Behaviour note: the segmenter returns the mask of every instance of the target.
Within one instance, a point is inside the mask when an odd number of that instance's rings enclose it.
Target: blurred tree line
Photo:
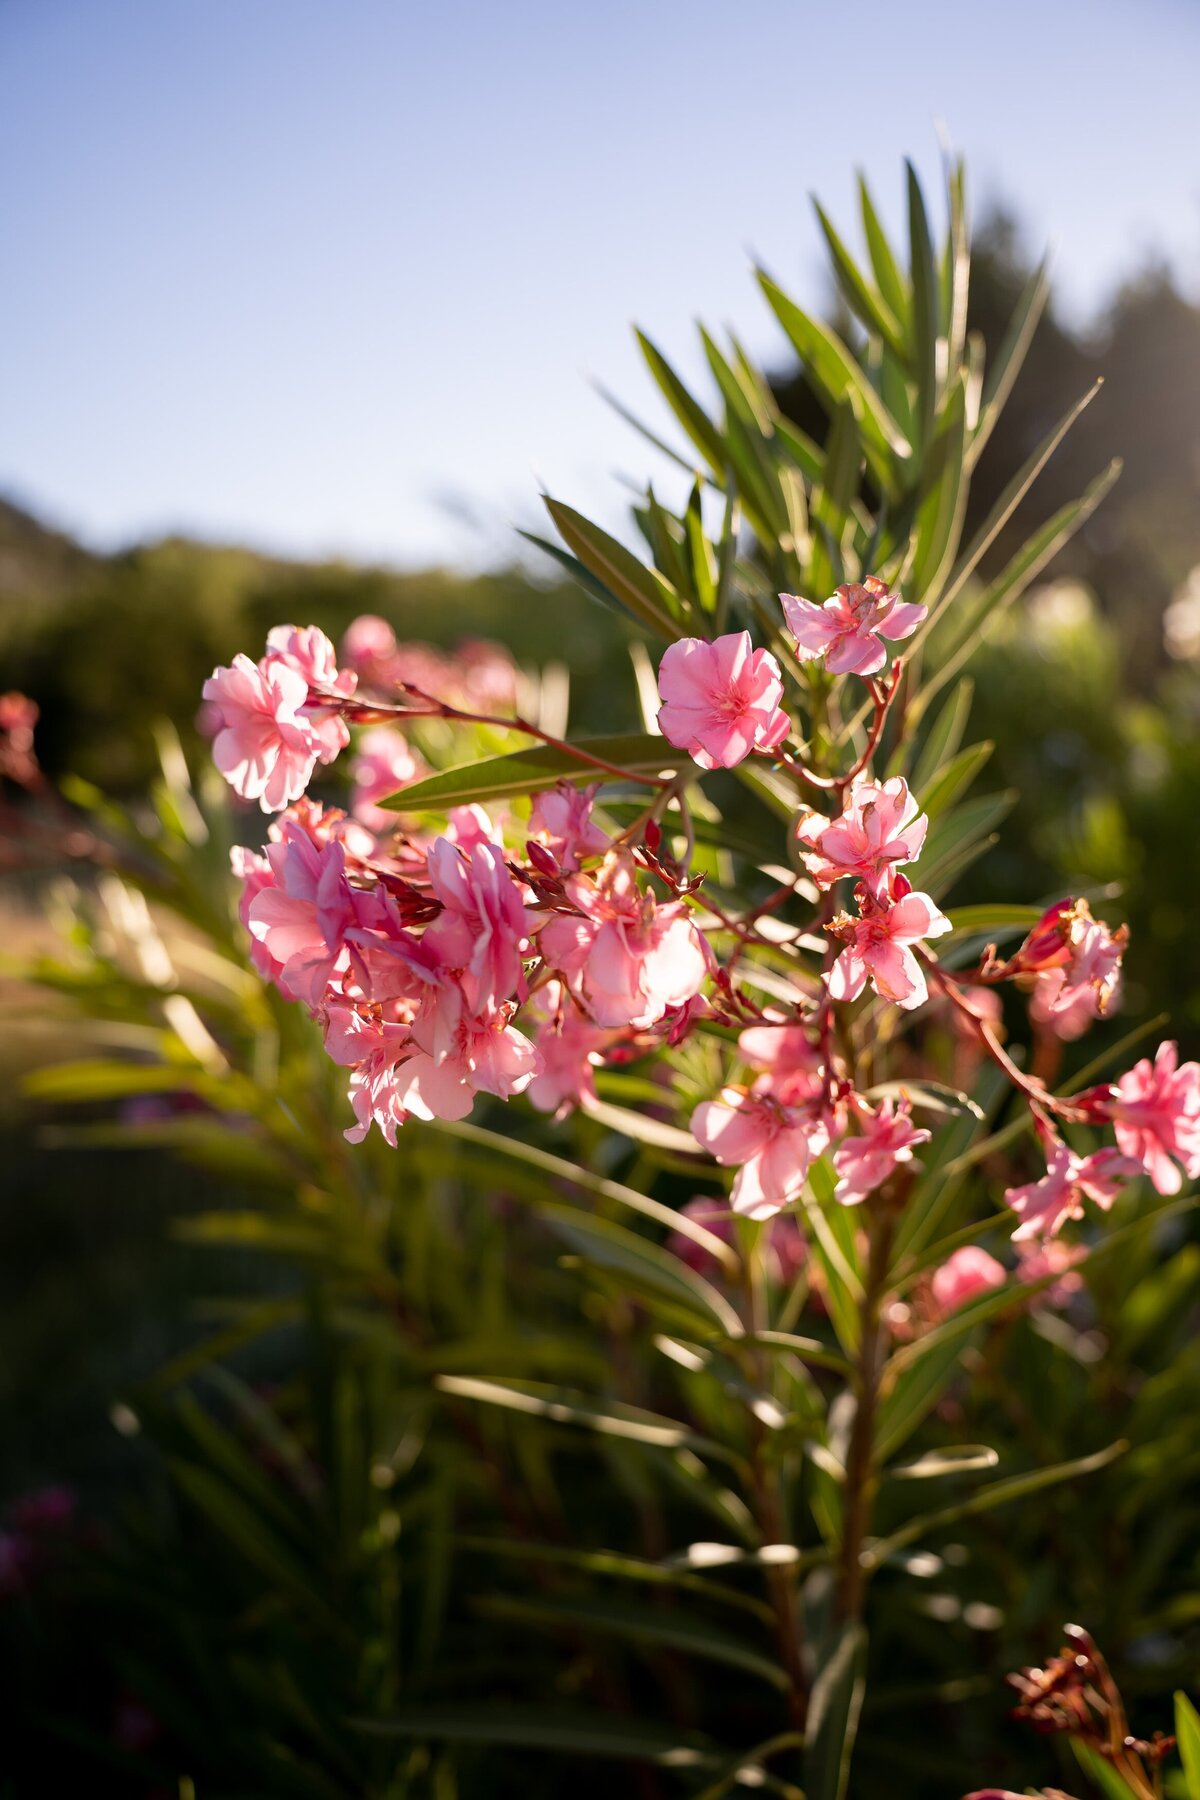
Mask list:
[[[985,578],[1003,566],[1023,536],[1072,498],[1116,454],[1125,464],[1115,491],[1047,572],[1050,583],[1004,621],[976,657],[976,723],[996,744],[993,773],[1017,798],[996,850],[973,873],[971,899],[1120,887],[1116,911],[1134,926],[1129,968],[1132,1010],[1165,1008],[1192,1054],[1200,1047],[1200,952],[1186,896],[1200,888],[1200,840],[1188,827],[1200,786],[1200,580],[1189,601],[1187,579],[1200,565],[1200,314],[1162,264],[1129,279],[1087,333],[1069,327],[1050,302],[972,484],[967,538],[1054,423],[1102,376],[1104,386],[982,565]],[[318,623],[334,637],[362,611],[387,616],[399,635],[448,646],[468,637],[503,637],[521,661],[570,663],[574,729],[618,730],[636,722],[626,649],[610,618],[577,589],[526,563],[478,575],[293,561],[173,537],[108,557],[95,555],[0,500],[0,687],[29,691],[42,707],[38,750],[52,775],[72,770],[109,791],[130,795],[143,789],[155,770],[154,721],[171,718],[192,753],[202,749],[193,724],[203,676],[282,620]],[[975,235],[969,324],[995,350],[1034,267],[1013,216],[998,212]],[[775,382],[784,411],[820,437],[819,406],[801,376],[784,369]],[[1164,613],[1173,621],[1173,657],[1164,643]]]

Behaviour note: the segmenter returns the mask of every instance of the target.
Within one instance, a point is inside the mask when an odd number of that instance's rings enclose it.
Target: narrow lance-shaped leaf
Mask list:
[[[881,295],[897,321],[903,325],[908,321],[910,302],[909,289],[878,215],[865,178],[860,173],[859,180],[860,207],[870,260]]]
[[[717,426],[687,389],[658,349],[639,329],[635,334],[650,369],[673,412],[709,465],[717,479],[721,479],[726,460],[723,438]]]
[[[916,544],[911,571],[906,586],[906,597],[914,601],[923,601],[938,594],[956,552],[966,506],[968,485],[965,466],[966,428],[966,376],[960,376],[950,395],[924,467],[915,521]]]
[[[851,256],[822,206],[814,198],[813,204],[832,259],[837,280],[847,301],[867,330],[880,338],[897,357],[903,360],[906,355],[906,346],[899,322],[885,299],[868,283],[859,267]]]
[[[919,181],[912,163],[906,164],[909,218],[910,252],[913,296],[911,335],[917,394],[918,437],[922,445],[928,443],[932,433],[938,398],[938,357],[939,317],[938,288],[930,229]]]
[[[850,1766],[865,1686],[866,1634],[863,1625],[851,1622],[844,1625],[834,1643],[822,1657],[810,1699],[805,1754],[805,1800],[843,1800],[848,1788]]]
[[[570,747],[540,745],[434,774],[377,803],[388,809],[408,813],[429,810],[445,811],[458,806],[538,793],[563,781],[578,783],[621,779],[597,764],[603,763],[627,772],[631,779],[677,771],[689,765],[690,758],[658,735],[646,733],[580,740],[575,754]]]
[[[852,392],[861,405],[861,428],[865,453],[873,476],[886,493],[895,496],[899,486],[897,466],[911,457],[911,447],[885,409],[855,359],[834,333],[802,311],[762,270],[757,277],[766,297],[828,408],[832,409]]]
[[[609,589],[645,627],[671,643],[681,633],[677,621],[686,612],[686,604],[665,579],[641,563],[625,546],[575,510],[547,496],[544,502],[563,540],[594,576]]]
[[[976,1516],[1034,1492],[1097,1472],[1126,1452],[1129,1443],[1121,1440],[1092,1455],[991,1483],[959,1502],[913,1520],[886,1538],[878,1540],[863,1554],[867,1569],[877,1569],[896,1551],[966,1517]]]

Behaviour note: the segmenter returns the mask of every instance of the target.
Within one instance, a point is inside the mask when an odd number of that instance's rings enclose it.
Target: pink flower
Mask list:
[[[1092,918],[1086,901],[1079,900],[1066,915],[1060,915],[1065,959],[1038,971],[1030,1007],[1031,1017],[1058,1037],[1069,1040],[1079,1037],[1094,1018],[1105,1016],[1119,995],[1121,963],[1129,933],[1125,925],[1113,934],[1105,924]]]
[[[986,1292],[1005,1286],[1008,1273],[1002,1264],[979,1246],[967,1245],[956,1251],[934,1271],[930,1284],[930,1294],[935,1310],[940,1317],[946,1317]]]
[[[527,920],[520,890],[506,869],[503,853],[495,844],[478,841],[468,855],[443,836],[430,847],[427,872],[435,895],[445,910],[428,930],[425,939],[445,964],[460,971],[465,1002],[472,1012],[490,1012],[516,992],[522,977],[521,949],[527,935]]]
[[[281,625],[272,628],[267,637],[266,661],[283,661],[303,675],[309,687],[344,697],[351,695],[357,686],[357,675],[352,671],[339,671],[334,646],[326,635],[316,626],[298,628],[292,625]]]
[[[524,1091],[542,1070],[542,1060],[534,1044],[508,1023],[513,1008],[506,1006],[492,1012],[462,1016],[449,1044],[434,1044],[420,1015],[413,1025],[413,1038],[422,1047],[399,1071],[394,1103],[402,1112],[424,1119],[460,1120],[471,1110],[476,1092],[484,1091],[504,1100]]]
[[[355,673],[362,684],[376,691],[389,687],[390,666],[397,652],[397,643],[393,629],[387,621],[376,615],[364,614],[352,621],[343,634],[340,649],[340,662]]]
[[[697,994],[709,970],[706,949],[683,902],[660,903],[637,888],[632,860],[625,850],[610,854],[595,878],[583,873],[566,878],[565,895],[578,910],[577,915],[555,914],[539,935],[538,946],[549,966],[599,1026],[647,1028]]]
[[[807,1260],[809,1251],[802,1231],[794,1215],[782,1215],[768,1220],[762,1235],[766,1271],[770,1279],[780,1285],[789,1285],[796,1280]],[[706,1229],[724,1243],[732,1245],[736,1242],[735,1222],[727,1206],[710,1196],[696,1196],[682,1208],[683,1215]],[[668,1236],[667,1248],[696,1273],[710,1277],[723,1272],[714,1255],[692,1237],[677,1231]]]
[[[834,821],[814,811],[803,814],[795,830],[802,859],[820,888],[827,888],[840,878],[850,877],[864,881],[872,894],[879,895],[886,886],[895,867],[916,861],[924,844],[928,823],[902,777],[881,783],[859,779],[847,794],[842,815]]]
[[[318,760],[329,764],[349,742],[349,730],[339,712],[337,701],[353,694],[357,685],[357,675],[352,671],[338,671],[333,644],[316,626],[301,628],[281,624],[268,633],[266,654],[260,667],[278,661],[294,669],[304,677],[310,690],[303,714],[318,744]]]
[[[789,630],[795,639],[800,660],[811,660],[824,654],[829,673],[871,675],[885,666],[886,650],[881,638],[896,640],[909,636],[926,616],[927,607],[902,602],[882,581],[873,576],[860,583],[844,584],[822,605],[789,594],[780,596]]]
[[[1022,1283],[1034,1282],[1048,1276],[1055,1276],[1053,1283],[1031,1299],[1030,1306],[1047,1305],[1053,1307],[1064,1307],[1084,1286],[1083,1276],[1074,1265],[1087,1253],[1082,1247],[1059,1239],[1040,1240],[1032,1239],[1021,1243],[1018,1251],[1017,1280]]]
[[[539,794],[534,804],[529,823],[529,838],[548,850],[564,873],[577,873],[583,860],[601,853],[609,847],[606,835],[590,820],[597,784],[580,789],[563,781],[551,790]]]
[[[767,1219],[800,1196],[812,1160],[828,1146],[828,1132],[804,1111],[785,1106],[770,1095],[725,1088],[717,1100],[700,1104],[693,1113],[689,1125],[698,1142],[722,1165],[739,1167],[730,1199],[733,1210],[755,1219]]]
[[[1110,1147],[1081,1158],[1052,1133],[1042,1132],[1047,1151],[1047,1173],[1037,1181],[1006,1190],[1004,1199],[1022,1221],[1012,1235],[1015,1241],[1056,1236],[1068,1220],[1083,1217],[1083,1197],[1090,1198],[1105,1211],[1109,1210],[1122,1184],[1142,1173],[1141,1164]]]
[[[232,873],[242,884],[238,907],[240,921],[250,938],[250,955],[255,968],[268,981],[278,984],[283,968],[282,964],[250,930],[249,907],[258,895],[275,885],[275,878],[266,856],[238,844],[230,849],[230,861]]]
[[[862,993],[869,978],[878,996],[910,1010],[923,1004],[928,996],[925,977],[910,946],[953,929],[950,922],[926,894],[908,890],[894,901],[885,895],[874,897],[863,888],[859,890],[860,905],[866,904],[867,911],[856,920],[844,914],[827,928],[832,934],[849,940],[829,975],[829,992],[836,1001],[851,1001]]]
[[[477,846],[486,844],[496,850],[503,849],[503,833],[501,825],[495,822],[484,808],[476,802],[451,809],[447,816],[446,840],[453,844],[468,857]]]
[[[402,733],[389,726],[379,726],[366,731],[357,740],[355,755],[350,765],[350,776],[353,787],[352,811],[355,817],[375,832],[391,831],[397,824],[397,813],[380,807],[376,802],[389,797],[419,778],[423,769]]]
[[[1190,1179],[1200,1175],[1200,1063],[1178,1064],[1176,1043],[1168,1041],[1161,1044],[1152,1063],[1145,1057],[1120,1079],[1114,1089],[1093,1090],[1084,1098],[1093,1116],[1112,1121],[1119,1148],[1143,1168],[1159,1194],[1175,1194],[1182,1184],[1179,1164]]]
[[[347,977],[351,968],[349,944],[353,936],[383,926],[386,915],[384,901],[372,890],[352,887],[346,878],[346,849],[340,839],[330,836],[314,837],[303,821],[291,815],[281,822],[278,839],[267,847],[266,856],[273,881],[268,885],[260,871],[253,871],[258,890],[249,900],[245,913],[250,934],[262,950],[258,966],[279,965],[278,983],[283,993],[316,1008],[330,983]]]
[[[911,1162],[914,1148],[930,1139],[930,1131],[912,1126],[909,1103],[885,1100],[876,1112],[859,1101],[854,1110],[863,1128],[861,1134],[846,1138],[834,1156],[834,1165],[839,1177],[834,1198],[844,1205],[858,1204],[872,1191],[884,1183],[901,1164]]]
[[[739,1056],[748,1064],[770,1076],[770,1087],[778,1096],[787,1100],[789,1088],[797,1087],[806,1094],[810,1091],[812,1078],[821,1074],[822,1066],[820,1053],[804,1026],[788,1022],[768,1022],[742,1030],[737,1040]]]
[[[536,1041],[542,1060],[542,1071],[527,1088],[529,1101],[538,1109],[559,1118],[597,1098],[593,1070],[603,1062],[603,1049],[612,1042],[615,1033],[597,1026],[579,1011],[560,984],[552,981],[536,996],[543,1019]]]
[[[308,696],[308,683],[300,671],[277,659],[256,665],[240,653],[229,667],[220,667],[204,684],[203,697],[215,710],[219,724],[213,747],[215,765],[243,799],[257,799],[264,812],[279,811],[303,796],[322,747],[309,722],[300,715]]]
[[[681,639],[668,647],[659,669],[659,690],[664,703],[658,714],[659,727],[670,743],[685,749],[703,769],[728,768],[742,761],[751,751],[771,752],[787,737],[791,724],[779,705],[783,689],[779,665],[767,650],[753,650],[749,633],[744,631],[708,641],[696,638]]]

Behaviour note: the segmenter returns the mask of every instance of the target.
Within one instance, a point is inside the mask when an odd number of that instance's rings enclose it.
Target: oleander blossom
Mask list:
[[[844,1205],[856,1205],[891,1177],[899,1167],[912,1161],[915,1147],[930,1140],[930,1130],[913,1126],[908,1100],[894,1101],[887,1098],[876,1110],[857,1100],[853,1110],[861,1129],[859,1135],[847,1136],[835,1153],[833,1159],[838,1178],[834,1198]]]
[[[1086,899],[1067,900],[1050,909],[1004,972],[1033,973],[1035,978],[1029,1013],[1034,1022],[1053,1035],[1068,1041],[1080,1036],[1092,1021],[1110,1012],[1119,998],[1122,958],[1130,933],[1124,924],[1113,933],[1105,923],[1092,916]]]
[[[697,764],[705,770],[733,767],[753,751],[769,754],[787,738],[791,723],[779,705],[783,689],[779,665],[769,651],[752,649],[749,632],[744,631],[708,641],[696,638],[682,638],[667,648],[660,665],[658,683],[663,702],[658,715],[659,728],[670,743],[687,750]]]
[[[1032,1238],[1054,1238],[1068,1221],[1083,1217],[1085,1197],[1103,1209],[1108,1212],[1122,1186],[1143,1172],[1141,1163],[1110,1146],[1081,1158],[1053,1133],[1041,1130],[1048,1160],[1045,1174],[1036,1181],[1007,1189],[1003,1198],[1021,1221],[1012,1234],[1015,1243]]]
[[[583,872],[567,878],[563,885],[564,899],[576,910],[556,912],[539,934],[538,947],[548,966],[598,1026],[647,1028],[698,995],[709,970],[709,954],[684,902],[660,902],[638,888],[632,858],[625,848],[610,852],[595,877]]]
[[[317,761],[319,747],[314,733],[300,712],[308,697],[308,683],[297,670],[280,661],[256,665],[244,654],[236,655],[231,666],[218,668],[203,685],[203,697],[210,707],[216,730],[212,753],[217,768],[242,799],[257,800],[264,812],[279,812],[303,796]]]
[[[957,1250],[935,1270],[930,1280],[929,1294],[934,1311],[939,1318],[945,1318],[986,1293],[1003,1287],[1007,1280],[1007,1271],[999,1261],[978,1245],[966,1245]]]
[[[540,1020],[536,1041],[543,1065],[526,1092],[534,1107],[559,1119],[597,1099],[594,1070],[602,1064],[605,1050],[619,1037],[619,1033],[596,1025],[577,1008],[560,982],[551,981],[534,996],[527,1011]]]
[[[550,853],[558,870],[567,874],[577,873],[583,861],[601,854],[607,849],[608,841],[591,816],[598,783],[580,789],[565,781],[537,796],[530,816],[528,838]]]
[[[796,653],[802,661],[824,656],[829,673],[869,676],[878,672],[886,663],[887,651],[882,639],[899,640],[908,637],[928,614],[926,606],[905,602],[880,579],[870,575],[862,583],[843,584],[822,605],[787,593],[780,596],[788,628],[796,642]]]
[[[846,796],[842,813],[836,820],[811,810],[802,814],[795,830],[801,857],[818,886],[826,889],[843,877],[863,881],[872,895],[881,895],[895,868],[916,861],[924,844],[928,823],[902,777],[880,783],[860,777]]]
[[[357,740],[350,770],[353,795],[351,806],[354,817],[374,833],[390,832],[397,826],[397,814],[380,806],[379,802],[397,793],[422,775],[424,768],[401,732],[390,726],[377,726],[363,732]]]
[[[791,1285],[797,1278],[808,1261],[808,1246],[795,1216],[784,1214],[768,1220],[761,1235],[760,1246],[767,1278],[779,1285]],[[683,1216],[700,1225],[725,1244],[736,1246],[736,1221],[722,1201],[709,1196],[696,1196],[681,1209]],[[718,1258],[696,1239],[680,1231],[674,1231],[666,1239],[667,1248],[697,1274],[719,1278],[724,1273]]]
[[[213,750],[215,764],[241,798],[258,801],[263,811],[278,812],[302,798],[317,762],[330,763],[349,742],[349,731],[340,714],[340,704],[355,691],[356,674],[338,671],[332,643],[318,628],[283,625],[269,632],[265,656],[256,664],[240,653],[229,667],[218,667],[202,687],[209,723],[215,730]]]
[[[846,948],[838,955],[828,978],[829,993],[835,1001],[854,1001],[870,982],[877,996],[911,1011],[929,998],[926,980],[912,947],[951,930],[951,923],[927,895],[910,889],[905,877],[897,876],[893,886],[899,897],[872,894],[863,882],[856,891],[861,911],[857,919],[843,913],[826,927],[830,934],[846,941]]]
[[[1081,1098],[1092,1117],[1112,1122],[1120,1151],[1140,1164],[1160,1195],[1177,1193],[1182,1185],[1182,1172],[1192,1179],[1200,1175],[1200,1063],[1179,1063],[1176,1043],[1167,1040],[1160,1045],[1153,1061],[1144,1057],[1111,1088],[1094,1089]]]
[[[691,1130],[697,1141],[720,1164],[739,1168],[730,1197],[733,1210],[756,1220],[767,1219],[800,1197],[812,1161],[829,1146],[827,1125],[808,1108],[787,1106],[770,1094],[725,1087],[716,1100],[701,1103],[691,1115]]]

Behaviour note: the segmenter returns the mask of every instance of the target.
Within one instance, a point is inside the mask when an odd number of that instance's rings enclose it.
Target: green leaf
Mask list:
[[[571,748],[542,744],[440,772],[414,783],[378,804],[395,811],[445,810],[475,802],[484,804],[506,798],[540,792],[562,781],[581,783],[619,779],[587,760],[588,756],[627,771],[630,779],[678,771],[690,765],[691,758],[659,735],[646,733],[579,740],[578,749],[584,755],[573,754]]]
[[[892,1373],[888,1389],[879,1407],[876,1429],[874,1455],[878,1464],[884,1464],[917,1428],[943,1395],[957,1371],[962,1344],[956,1337],[949,1341],[938,1341],[919,1362]]]
[[[805,1775],[805,1800],[842,1800],[847,1791],[850,1765],[865,1687],[866,1631],[861,1624],[850,1622],[843,1625],[828,1652],[821,1659],[811,1695],[806,1732]]]
[[[440,1374],[433,1378],[434,1387],[448,1395],[543,1419],[551,1423],[574,1425],[596,1433],[667,1450],[691,1449],[701,1455],[734,1462],[738,1460],[731,1451],[691,1432],[687,1427],[667,1417],[615,1401],[601,1403],[570,1389],[540,1383]]]
[[[582,1635],[587,1642],[597,1635],[670,1650],[731,1666],[753,1675],[783,1692],[788,1689],[788,1677],[775,1661],[727,1632],[676,1612],[661,1611],[611,1600],[587,1600],[565,1601],[492,1594],[477,1602],[478,1608],[491,1618]]]
[[[932,822],[951,808],[955,802],[970,786],[990,758],[994,748],[990,741],[983,741],[964,749],[946,763],[921,796],[922,807]]]
[[[918,438],[921,445],[928,444],[932,433],[937,403],[937,350],[939,327],[938,285],[929,224],[918,178],[911,162],[906,161],[911,270],[913,290],[911,336],[917,391]]]
[[[1188,1697],[1182,1691],[1175,1693],[1175,1730],[1186,1783],[1188,1800],[1200,1800],[1200,1716]]]
[[[837,1178],[827,1160],[822,1158],[812,1165],[804,1198],[804,1205],[813,1245],[825,1276],[830,1319],[839,1342],[849,1358],[856,1355],[860,1339],[859,1305],[863,1291],[856,1241],[856,1225],[849,1208],[843,1206],[833,1198]]]
[[[969,1114],[981,1121],[984,1117],[982,1110],[971,1096],[944,1083],[915,1077],[896,1079],[875,1084],[865,1091],[867,1097],[873,1099],[909,1100],[913,1107],[943,1115]]]
[[[865,236],[874,273],[881,295],[897,320],[903,323],[908,320],[910,304],[909,289],[876,210],[865,177],[859,174],[859,196]]]
[[[950,1446],[938,1451],[927,1452],[912,1463],[894,1466],[888,1472],[890,1478],[911,1480],[937,1478],[995,1468],[999,1461],[998,1453],[989,1446],[963,1444]]]
[[[949,169],[947,183],[949,220],[942,276],[942,314],[948,346],[947,367],[952,377],[962,362],[966,337],[970,268],[970,249],[967,216],[965,163],[960,159]]]
[[[478,1552],[482,1557],[543,1563],[549,1566],[576,1569],[588,1574],[645,1585],[679,1589],[749,1614],[769,1626],[774,1622],[773,1609],[751,1595],[696,1574],[673,1560],[659,1562],[610,1550],[587,1550],[559,1544],[543,1544],[485,1536],[459,1536],[454,1541],[460,1550]]]
[[[869,332],[880,338],[897,357],[904,361],[906,355],[906,345],[897,317],[882,296],[866,280],[861,270],[850,255],[822,206],[814,197],[813,204],[832,259],[837,280],[848,303]]]
[[[926,635],[936,615],[957,596],[1033,485],[1071,428],[1102,387],[1104,379],[1100,378],[1067,412],[1006,486],[975,535],[954,572],[952,580],[934,612],[922,627],[921,638]]]
[[[870,1570],[877,1568],[898,1550],[966,1517],[973,1517],[1048,1487],[1096,1472],[1123,1455],[1129,1447],[1126,1441],[1121,1440],[1091,1455],[992,1483],[959,1502],[911,1521],[884,1539],[877,1540],[864,1554],[864,1564]]]
[[[1122,472],[1120,459],[1114,459],[1078,500],[1063,507],[1023,545],[973,609],[953,649],[946,647],[940,669],[922,690],[918,700],[922,708],[956,674],[985,637],[989,624],[1020,597],[1058,552],[1090,518]]]
[[[677,451],[642,421],[618,398],[599,381],[594,381],[592,385],[601,398],[628,424],[657,450],[690,476],[697,474],[695,463]]]
[[[465,1145],[525,1165],[548,1179],[563,1182],[597,1198],[650,1219],[664,1229],[680,1233],[696,1243],[730,1274],[737,1269],[737,1257],[728,1244],[685,1214],[628,1187],[520,1140],[465,1121],[440,1121],[425,1130],[409,1125],[409,1133],[444,1154],[444,1138],[460,1139]],[[537,1192],[540,1198],[545,1190],[539,1185]]]
[[[589,597],[616,614],[627,623],[640,624],[639,620],[583,563],[560,545],[528,530],[519,529],[519,535],[561,566]]]
[[[808,582],[813,594],[824,595],[843,579],[843,542],[858,488],[862,456],[862,442],[858,421],[859,407],[851,394],[834,409],[827,441],[821,480],[813,491],[810,513],[813,529]]]
[[[968,935],[996,935],[1031,930],[1043,915],[1044,909],[1036,905],[987,903],[953,908],[951,917],[955,934]]]
[[[866,457],[874,478],[890,496],[898,494],[897,464],[911,458],[911,447],[867,381],[865,374],[841,340],[826,327],[803,312],[762,270],[757,273],[760,285],[825,404],[831,412],[852,393],[861,406],[860,424]]]
[[[1124,1779],[1110,1763],[1077,1738],[1072,1738],[1071,1743],[1078,1762],[1105,1800],[1131,1800],[1132,1791]]]
[[[939,773],[946,762],[955,755],[961,743],[969,716],[975,686],[969,678],[963,678],[943,706],[925,740],[913,771],[910,786],[919,797],[926,787]]]
[[[585,1115],[610,1130],[654,1148],[664,1149],[680,1155],[700,1157],[702,1153],[692,1133],[659,1120],[645,1113],[599,1101],[588,1101],[584,1109]]]
[[[708,463],[718,481],[723,481],[727,455],[723,437],[717,426],[691,394],[656,347],[641,331],[637,330],[635,334],[644,356],[659,387],[678,420]]]
[[[731,1336],[741,1336],[741,1322],[737,1313],[720,1291],[667,1250],[612,1221],[586,1215],[576,1208],[547,1204],[537,1209],[557,1233],[590,1264],[616,1271],[661,1294],[692,1318]]]
[[[384,1718],[355,1720],[356,1727],[374,1735],[501,1746],[556,1752],[573,1757],[607,1757],[685,1767],[698,1765],[710,1751],[705,1740],[684,1735],[672,1728],[621,1713],[533,1707],[514,1704],[472,1705],[429,1704],[398,1709]]]
[[[545,504],[564,542],[582,563],[645,627],[669,643],[681,635],[677,621],[686,610],[686,603],[658,573],[646,567],[624,545],[571,507],[545,496]]]
[[[917,601],[938,594],[958,547],[966,505],[968,485],[965,475],[966,420],[966,377],[960,377],[952,390],[923,466],[914,528],[916,539],[915,553],[905,588],[906,599]]]

